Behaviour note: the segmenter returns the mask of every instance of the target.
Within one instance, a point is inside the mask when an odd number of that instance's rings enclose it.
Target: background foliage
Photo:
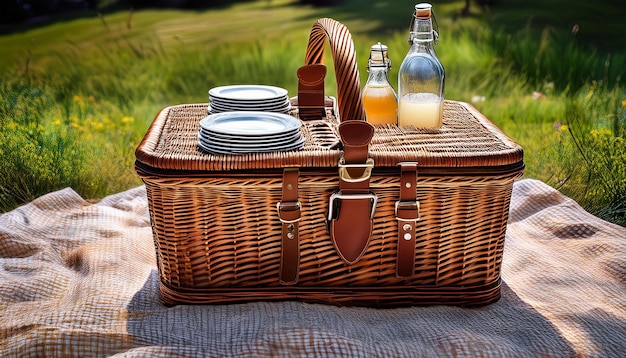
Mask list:
[[[39,21],[11,25],[0,38],[0,156],[0,210],[5,211],[53,190],[71,186],[85,197],[95,199],[141,184],[133,168],[134,150],[159,109],[177,103],[207,102],[207,90],[218,85],[241,83],[265,83],[287,88],[292,95],[297,91],[296,69],[302,64],[310,27],[317,17],[332,17],[346,24],[352,33],[364,84],[369,45],[380,41],[388,45],[394,66],[389,78],[395,83],[398,67],[408,48],[406,32],[414,1],[368,1],[346,0],[327,8],[284,0],[222,1],[218,7],[130,8],[128,2],[103,2],[70,12],[55,14]],[[619,28],[625,12],[616,0],[605,0],[591,4],[581,0],[524,0],[490,1],[486,6],[473,2],[468,15],[463,15],[464,0],[433,0],[441,36],[437,51],[447,71],[446,98],[472,103],[525,148],[526,177],[540,179],[557,188],[600,217],[625,225],[626,221],[626,146],[623,140],[626,129],[626,93],[623,82],[626,66],[626,39]],[[336,91],[331,67],[326,90],[332,94]]]

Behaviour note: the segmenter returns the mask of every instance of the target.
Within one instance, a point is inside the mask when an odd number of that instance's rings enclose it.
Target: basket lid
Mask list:
[[[208,154],[198,147],[198,135],[201,119],[207,115],[207,104],[185,104],[165,108],[158,114],[135,152],[137,162],[154,170],[205,172],[278,169],[287,167],[314,168],[336,168],[342,154],[337,130],[338,120],[333,115],[333,106],[327,108],[328,116],[326,121],[302,122],[302,131],[305,141],[303,149],[295,151],[226,155]],[[438,169],[461,168],[523,167],[523,149],[473,107],[466,103],[446,100],[444,104],[442,129],[407,129],[394,126],[378,126],[369,148],[369,155],[374,160],[375,168],[396,167],[398,163],[409,161],[418,162],[420,168],[431,168]]]

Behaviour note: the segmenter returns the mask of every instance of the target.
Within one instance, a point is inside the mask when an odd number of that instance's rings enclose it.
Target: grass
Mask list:
[[[398,68],[407,50],[406,31],[413,1],[346,1],[334,8],[299,7],[286,0],[244,2],[222,9],[199,11],[153,10],[103,12],[0,36],[0,47],[8,56],[0,56],[0,156],[0,210],[6,211],[47,192],[69,186],[87,198],[97,198],[141,184],[133,169],[134,150],[157,112],[165,106],[180,103],[207,102],[207,90],[218,85],[240,83],[265,83],[285,87],[293,95],[296,91],[296,70],[303,62],[310,27],[315,19],[330,16],[346,24],[352,33],[364,84],[368,46],[379,41],[388,44],[394,67],[390,75],[394,84]],[[577,34],[571,32],[587,2],[565,1],[499,1],[492,9],[473,8],[469,17],[459,16],[465,1],[434,1],[441,36],[437,51],[447,71],[446,98],[471,102],[525,148],[526,177],[536,178],[556,187],[601,217],[622,224],[626,224],[624,150],[626,94],[622,80],[626,70],[626,52],[620,32],[614,31],[621,18],[608,0],[597,7],[607,15],[597,19],[584,17]],[[326,91],[337,91],[330,73]],[[552,16],[558,9],[559,19]]]

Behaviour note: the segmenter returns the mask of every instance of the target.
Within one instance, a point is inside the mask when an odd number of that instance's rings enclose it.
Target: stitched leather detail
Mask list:
[[[339,132],[344,148],[344,155],[343,157],[346,164],[360,164],[365,163],[368,157],[368,146],[374,134],[374,127],[370,124],[364,121],[358,120],[350,120],[342,122],[339,126]]]
[[[277,207],[279,218],[282,224],[281,239],[280,283],[284,285],[292,285],[297,283],[299,271],[299,223],[301,216],[301,204],[298,199],[298,190],[299,168],[285,168],[283,172],[282,195],[281,201],[277,203]]]
[[[374,212],[377,200],[376,195],[370,191],[369,186],[371,170],[374,164],[373,160],[368,159],[368,147],[374,132],[374,127],[365,121],[357,120],[349,120],[341,123],[339,127],[340,134],[344,148],[344,156],[340,163],[340,192],[333,195],[336,200],[331,200],[329,211],[330,233],[334,245],[342,259],[349,264],[357,262],[364,253],[370,241],[372,230]]]
[[[417,163],[408,162],[398,164],[401,168],[400,181],[400,197],[395,206],[395,213],[397,221],[398,239],[396,274],[399,278],[408,278],[414,275],[415,267],[416,223],[419,219],[419,213],[420,205],[417,199],[416,189],[417,177]]]
[[[316,86],[323,85],[325,77],[327,70],[326,66],[322,64],[313,64],[311,65],[307,65],[300,67],[297,71],[297,75],[300,83],[305,86]],[[317,89],[318,87],[314,88]]]
[[[311,64],[302,66],[297,70],[298,84],[298,99],[299,117],[303,120],[316,120],[325,117],[325,103],[324,80],[327,70],[325,65],[321,64]]]
[[[364,197],[356,195],[345,195],[345,197],[339,201],[339,208],[335,209],[337,212],[337,217],[330,222],[330,231],[333,243],[339,255],[346,263],[351,264],[356,263],[364,253],[370,241],[373,223],[372,214],[374,207],[376,201],[371,198]]]

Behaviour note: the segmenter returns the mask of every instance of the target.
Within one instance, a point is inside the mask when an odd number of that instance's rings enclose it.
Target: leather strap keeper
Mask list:
[[[374,213],[377,201],[376,195],[370,191],[369,185],[371,172],[374,165],[373,160],[368,158],[368,147],[374,132],[374,127],[365,121],[357,120],[349,120],[341,123],[339,127],[340,134],[344,149],[344,156],[339,164],[340,191],[331,196],[329,208],[329,227],[331,237],[340,257],[348,264],[352,264],[358,261],[364,253],[370,240],[373,224]]]
[[[398,239],[397,258],[396,275],[400,278],[408,278],[414,275],[415,267],[416,223],[420,217],[420,205],[417,199],[416,191],[417,175],[417,163],[400,163],[401,170],[400,181],[400,200],[396,202],[395,209],[395,213],[398,225]]]
[[[300,119],[305,120],[317,120],[325,117],[325,102],[324,81],[327,70],[326,66],[322,64],[303,65],[297,70],[298,82],[298,106]]]
[[[298,199],[298,190],[299,168],[285,168],[283,172],[282,195],[282,200],[277,203],[277,207],[279,218],[282,224],[281,245],[280,278],[280,283],[284,285],[292,285],[297,283],[299,271],[299,222],[301,218],[301,204]]]

